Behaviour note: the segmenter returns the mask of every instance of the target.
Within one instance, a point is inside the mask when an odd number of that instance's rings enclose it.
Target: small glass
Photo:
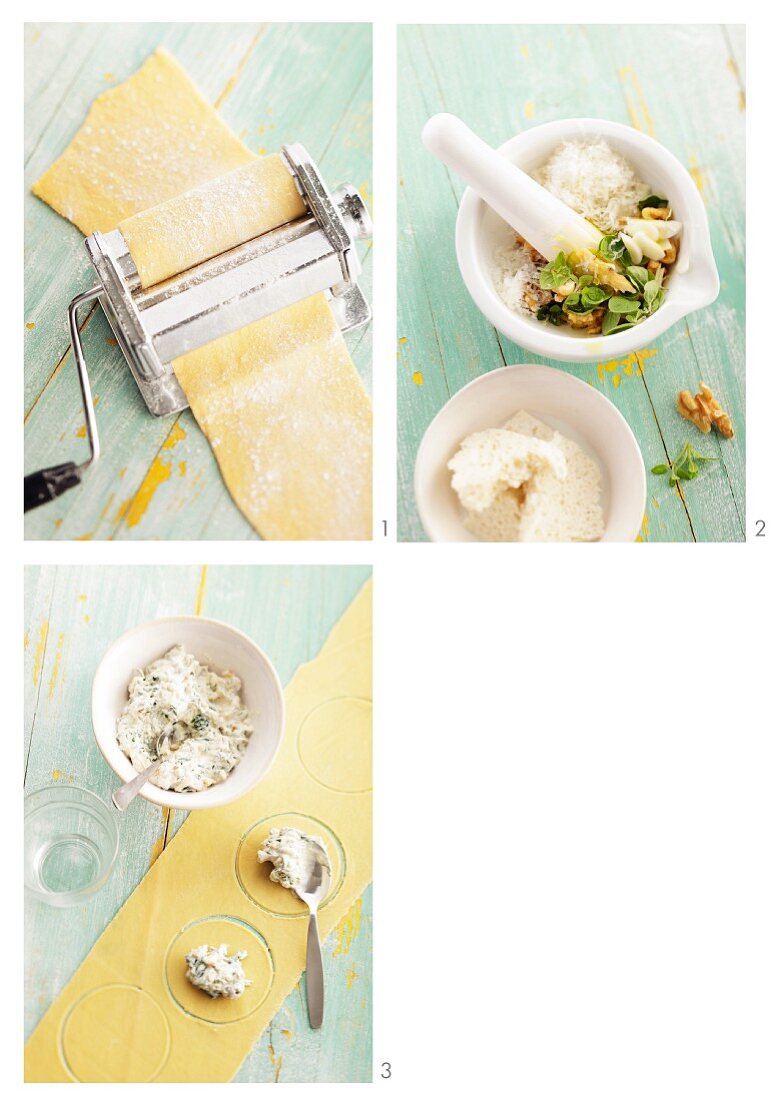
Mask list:
[[[113,868],[118,850],[118,830],[113,816],[107,806],[90,791],[71,785],[57,785],[39,789],[25,798],[25,887],[35,897],[56,907],[69,907],[86,901],[105,884]]]

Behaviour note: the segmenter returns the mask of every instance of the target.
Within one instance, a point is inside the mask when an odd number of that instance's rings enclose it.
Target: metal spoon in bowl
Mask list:
[[[317,910],[329,891],[331,879],[329,859],[323,847],[310,837],[306,837],[306,857],[303,868],[304,880],[293,887],[296,894],[308,907],[310,914],[307,941],[306,987],[310,1028],[316,1029],[322,1026],[324,1011],[324,978],[319,934],[317,920]]]
[[[124,784],[112,794],[112,802],[119,811],[124,811],[137,795],[145,784],[160,767],[164,760],[161,753],[169,746],[174,753],[182,742],[168,746],[176,723],[172,721],[158,736],[155,746],[156,760],[146,769],[131,780]]]

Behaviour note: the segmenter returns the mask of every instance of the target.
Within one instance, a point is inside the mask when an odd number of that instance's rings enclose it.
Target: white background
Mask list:
[[[748,545],[502,547],[395,545],[394,395],[396,128],[396,20],[505,22],[577,20],[585,13],[561,2],[539,11],[520,5],[381,4],[292,4],[135,4],[123,11],[95,4],[28,4],[26,19],[327,19],[376,19],[374,185],[377,230],[375,307],[376,517],[389,519],[389,538],[363,544],[24,544],[18,512],[23,438],[16,414],[22,371],[19,187],[20,107],[6,116],[4,314],[14,335],[5,366],[8,464],[3,652],[7,681],[5,736],[17,746],[21,724],[21,589],[23,562],[247,562],[374,562],[376,586],[375,1082],[397,1096],[478,1092],[537,1100],[754,1100],[769,1097],[772,982],[772,896],[770,890],[770,582],[770,358],[766,338],[770,296],[770,42],[760,5],[658,4],[618,11],[634,21],[749,21],[749,224],[759,231],[749,242]],[[21,887],[5,909],[3,1028],[3,1078],[21,1087]],[[8,879],[21,884],[21,796],[15,777],[5,794]],[[4,34],[5,103],[21,104],[21,25],[17,20]],[[751,538],[758,518],[767,518],[767,539]],[[391,1080],[379,1079],[381,1062],[392,1064]],[[8,758],[9,779],[19,762],[15,747]]]

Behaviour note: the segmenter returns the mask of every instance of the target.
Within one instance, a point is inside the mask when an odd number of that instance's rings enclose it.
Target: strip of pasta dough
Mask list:
[[[173,364],[195,416],[211,444],[229,490],[247,519],[263,537],[271,539],[369,539],[371,535],[371,405],[326,300],[322,296],[281,311],[183,357]],[[291,178],[279,157],[258,160],[228,128],[169,54],[161,48],[125,83],[99,95],[66,151],[33,186],[33,192],[87,233],[122,227],[134,240],[142,282],[148,285],[206,257],[247,239],[302,212]],[[275,216],[264,202],[246,218],[247,200],[235,216],[226,211],[214,229],[201,231],[201,211],[240,181],[248,201],[261,181],[276,201]],[[196,222],[196,233],[186,233],[177,220],[188,211]],[[203,187],[201,201],[184,193]],[[149,209],[174,199],[163,211]],[[244,172],[216,182],[241,168]]]

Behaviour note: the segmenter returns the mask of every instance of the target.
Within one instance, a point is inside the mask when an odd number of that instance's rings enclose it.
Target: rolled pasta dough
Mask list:
[[[371,405],[325,297],[321,295],[290,307],[180,358],[173,365],[195,417],[209,440],[233,499],[256,530],[268,539],[369,539],[371,535]],[[216,254],[253,235],[302,212],[299,195],[290,193],[291,177],[278,156],[259,159],[238,140],[167,52],[161,48],[127,81],[96,98],[84,123],[66,150],[33,187],[33,192],[87,233],[122,227],[133,239],[143,280],[149,284],[209,254]],[[247,166],[240,179],[253,197],[262,182],[271,196],[252,221],[244,209],[227,211],[195,243],[175,219],[150,209],[170,200],[177,213],[191,200],[185,193],[215,180],[203,193],[210,198],[232,187],[232,180],[218,178]]]
[[[255,159],[248,164],[211,180],[192,190],[121,222],[119,226],[137,268],[142,286],[146,288],[302,215],[306,209],[291,174],[278,154]]]

